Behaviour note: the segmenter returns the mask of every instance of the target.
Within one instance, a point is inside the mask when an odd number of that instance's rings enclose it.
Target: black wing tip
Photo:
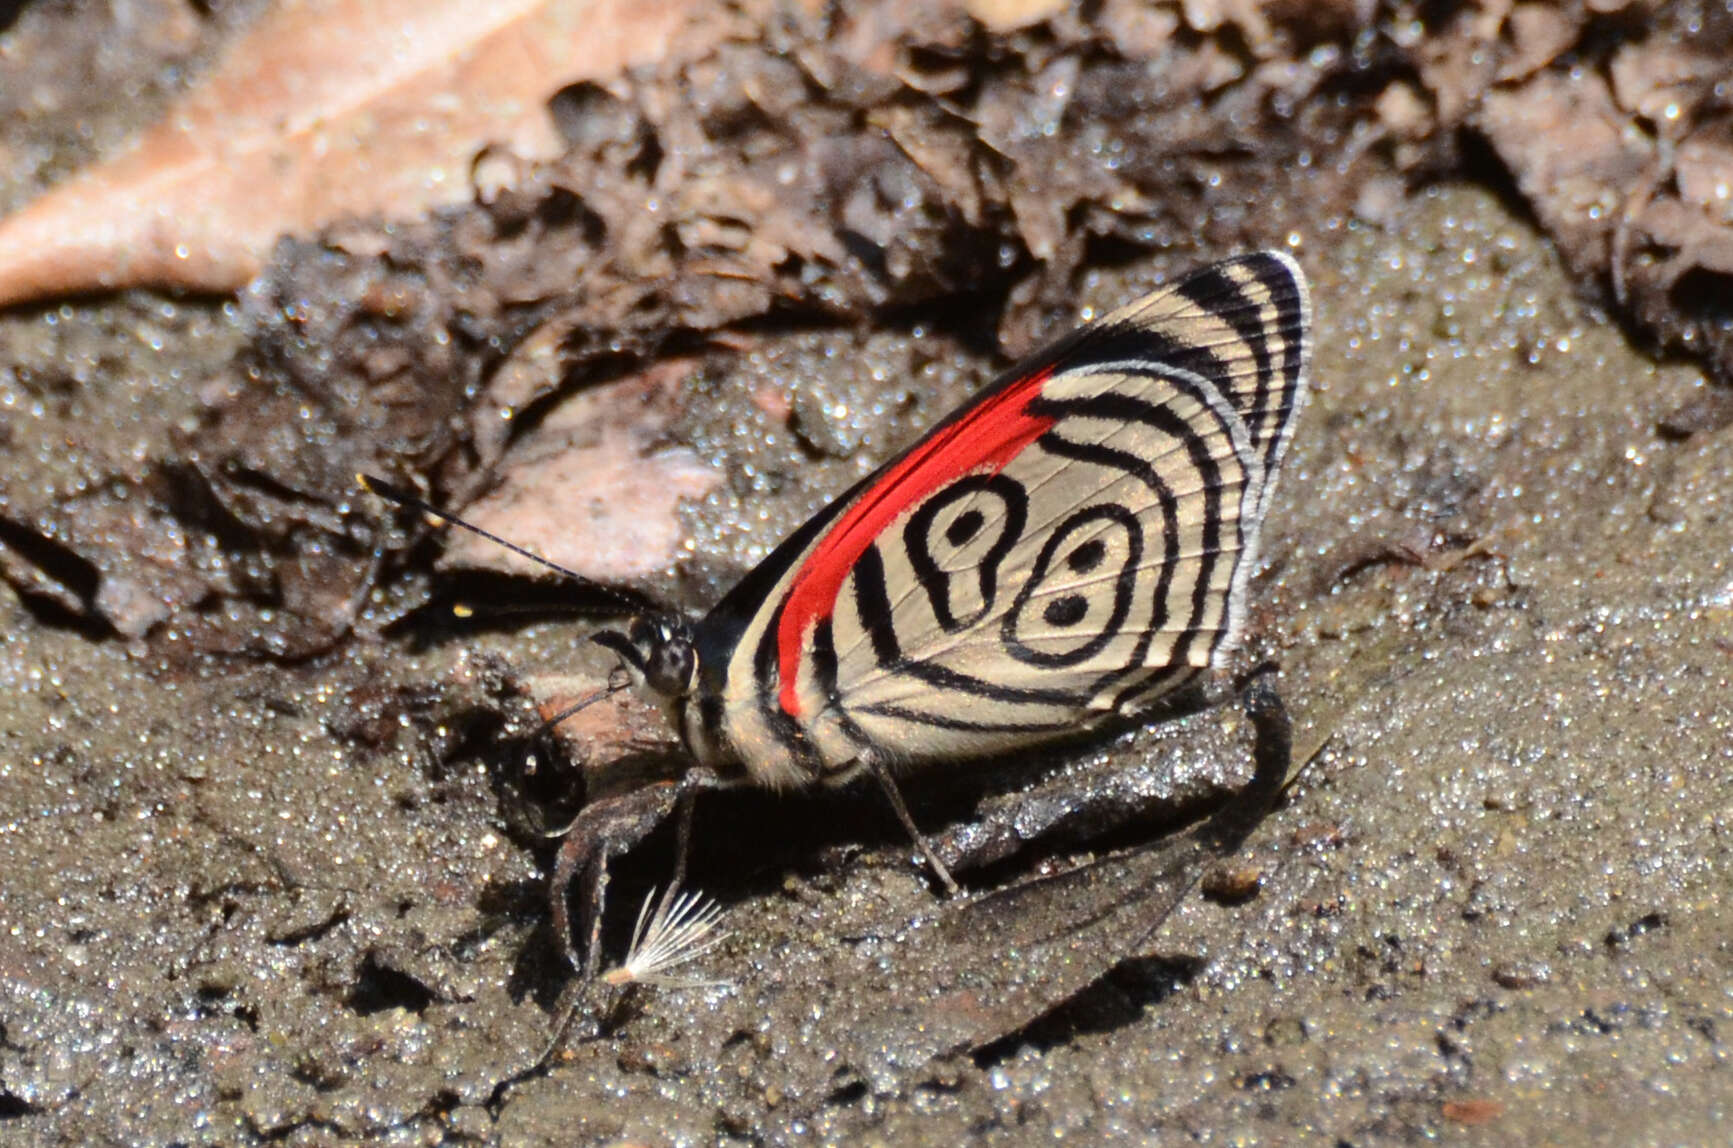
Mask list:
[[[1310,311],[1308,279],[1299,261],[1289,252],[1271,248],[1238,254],[1200,268],[1186,275],[1175,288],[1182,291],[1189,285],[1219,281],[1229,285],[1221,294],[1237,294],[1241,286],[1234,281],[1234,272],[1242,270],[1272,295],[1284,310],[1291,301],[1294,310],[1308,316]]]
[[[1312,339],[1313,313],[1308,281],[1302,266],[1291,253],[1272,248],[1231,256],[1190,273],[1171,288],[1172,292],[1234,325],[1236,316],[1255,316],[1255,323],[1297,350],[1299,363],[1308,361]],[[1267,312],[1273,306],[1274,316]]]
[[[1306,278],[1303,269],[1297,258],[1289,252],[1276,248],[1265,248],[1233,255],[1202,268],[1198,272],[1218,271],[1235,266],[1244,266],[1264,270],[1280,269],[1280,273],[1303,285]]]

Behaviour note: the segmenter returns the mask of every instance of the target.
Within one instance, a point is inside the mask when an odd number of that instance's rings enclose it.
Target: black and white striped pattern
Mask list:
[[[850,777],[868,757],[903,763],[981,757],[1059,737],[1143,706],[1220,662],[1240,638],[1258,538],[1275,478],[1305,397],[1310,314],[1303,274],[1287,255],[1261,252],[1218,263],[1105,317],[1013,370],[795,535],[696,628],[701,678],[680,714],[687,739],[702,760],[737,765],[762,785],[794,785]]]

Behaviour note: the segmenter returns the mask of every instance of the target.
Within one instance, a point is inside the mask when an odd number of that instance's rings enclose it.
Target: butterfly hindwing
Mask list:
[[[795,784],[845,776],[866,753],[903,761],[976,757],[1058,737],[1144,704],[1219,662],[1238,640],[1268,494],[1304,398],[1310,320],[1303,275],[1288,256],[1262,252],[1215,264],[1093,323],[1009,372],[800,531],[705,622],[728,632],[726,663],[709,719],[760,782]]]

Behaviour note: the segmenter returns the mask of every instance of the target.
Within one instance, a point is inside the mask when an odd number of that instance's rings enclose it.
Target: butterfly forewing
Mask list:
[[[759,782],[778,785],[847,777],[866,757],[903,761],[976,757],[1071,733],[1113,714],[1140,707],[1219,662],[1238,640],[1257,540],[1274,476],[1304,397],[1309,316],[1303,276],[1291,259],[1269,252],[1221,262],[1106,317],[1014,369],[848,494],[776,553],[753,579],[752,600],[732,594],[706,622],[735,639],[707,719]]]

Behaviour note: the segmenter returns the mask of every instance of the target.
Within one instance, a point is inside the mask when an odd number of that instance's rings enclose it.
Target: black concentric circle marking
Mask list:
[[[1062,668],[1086,663],[1119,636],[1132,607],[1144,548],[1143,528],[1136,513],[1121,504],[1109,503],[1084,508],[1067,517],[1051,532],[1000,628],[1006,651],[1022,663],[1044,668]],[[1072,564],[1075,556],[1098,569],[1111,553],[1117,566],[1078,577]],[[1029,609],[1039,599],[1038,609]]]
[[[949,634],[973,625],[989,614],[997,596],[999,567],[1021,536],[1027,519],[1027,496],[1021,484],[1002,474],[967,476],[942,489],[918,508],[902,531],[908,561],[940,627]]]
[[[1190,574],[1187,628],[1176,639],[1171,656],[1182,661],[1188,658],[1191,644],[1199,637],[1211,594],[1215,563],[1222,546],[1224,498],[1229,494],[1223,460],[1213,456],[1206,445],[1206,425],[1193,425],[1172,408],[1152,404],[1127,395],[1106,394],[1081,398],[1031,403],[1031,410],[1060,415],[1059,428],[1068,415],[1123,421],[1138,421],[1184,448],[1187,458],[1185,469],[1195,476],[1203,497],[1200,543],[1203,554]],[[1162,511],[1164,557],[1146,637],[1167,628],[1172,620],[1174,581],[1180,570],[1177,531],[1169,528],[1177,509],[1169,480],[1182,472],[1171,461],[1161,470],[1136,454],[1095,443],[1078,443],[1065,438],[1055,429],[1038,440],[1042,449],[1059,456],[1115,467],[1140,479],[1155,493]],[[1222,635],[1219,631],[1205,638],[1213,648]],[[1176,388],[1187,385],[1179,377],[1166,380]],[[1199,398],[1200,410],[1209,410],[1207,403]]]

